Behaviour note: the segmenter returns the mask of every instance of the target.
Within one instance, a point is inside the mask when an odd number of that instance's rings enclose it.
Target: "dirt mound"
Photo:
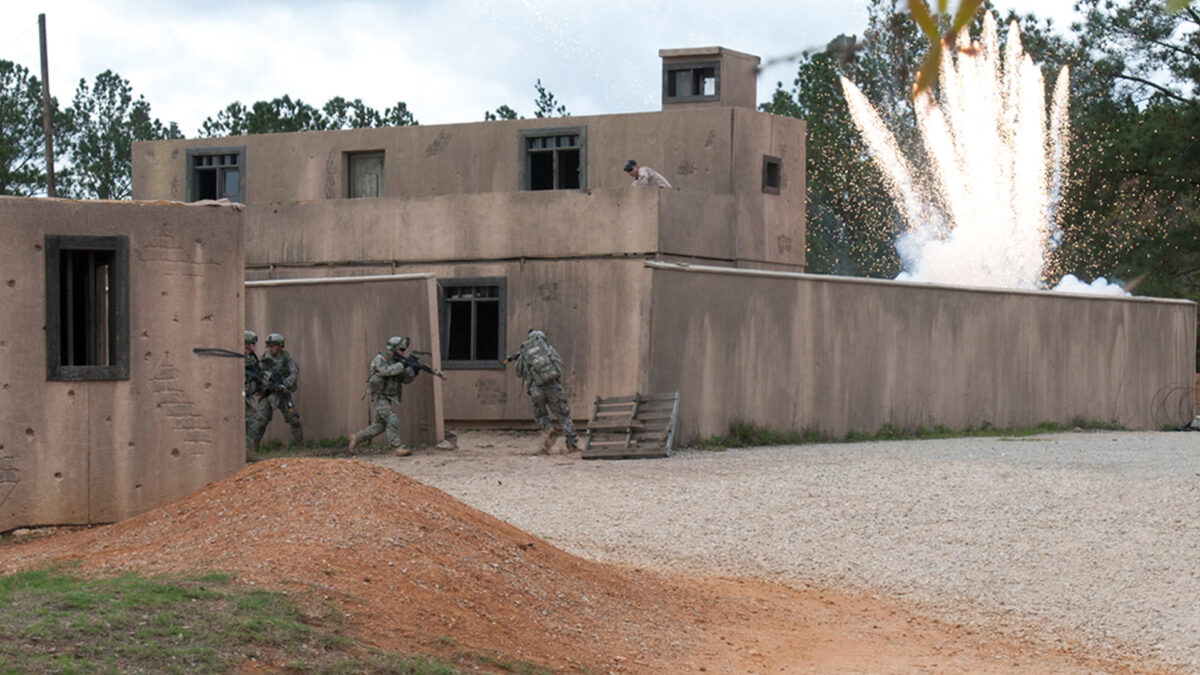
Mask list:
[[[180,501],[113,525],[56,537],[9,550],[0,562],[0,573],[53,560],[80,559],[86,569],[189,572],[208,570],[235,571],[241,581],[308,592],[313,583],[349,606],[350,619],[373,643],[392,648],[425,648],[439,636],[452,636],[460,646],[497,650],[514,657],[554,665],[604,663],[603,654],[629,638],[629,627],[650,628],[668,621],[661,607],[647,606],[641,599],[661,593],[661,581],[576,558],[478,510],[392,471],[357,461],[290,459],[257,463]],[[640,639],[621,650],[635,661],[644,650],[676,658],[669,644],[640,645]]]
[[[1000,644],[912,615],[881,601],[741,580],[675,578],[583,560],[392,470],[357,461],[283,458],[255,464],[180,501],[113,525],[38,539],[0,548],[0,575],[61,560],[78,560],[85,571],[108,574],[126,571],[185,572],[219,571],[236,573],[240,582],[292,591],[299,598],[316,597],[339,604],[357,636],[380,647],[416,653],[493,652],[557,669],[633,672],[835,672],[883,671],[913,668],[949,672],[1083,672],[1097,668],[1065,652],[1032,655],[1011,644]]]

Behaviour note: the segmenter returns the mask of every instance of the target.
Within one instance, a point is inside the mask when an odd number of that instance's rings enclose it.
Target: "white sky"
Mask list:
[[[841,33],[861,35],[866,22],[865,0],[740,0],[420,0],[343,2],[312,0],[238,2],[234,0],[136,2],[132,0],[13,0],[0,3],[0,59],[15,61],[40,75],[37,14],[46,13],[51,94],[68,105],[81,77],[91,84],[97,74],[109,68],[130,82],[164,124],[175,120],[186,137],[193,137],[203,121],[237,100],[247,104],[288,94],[318,108],[335,95],[361,100],[380,111],[402,100],[422,125],[482,121],[484,112],[506,104],[527,118],[533,114],[537,78],[574,115],[652,111],[660,106],[660,49],[717,45],[760,56],[765,61],[822,46]],[[1064,33],[1072,17],[1072,0],[999,0],[996,7],[1052,17]],[[796,71],[794,60],[767,68],[760,79],[757,101],[767,101],[778,80],[790,87]]]

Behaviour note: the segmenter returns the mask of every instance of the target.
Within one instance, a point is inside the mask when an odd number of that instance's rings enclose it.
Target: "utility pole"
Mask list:
[[[49,87],[46,26],[45,16],[43,12],[39,17],[42,87],[43,127],[45,142],[47,193],[50,198],[56,198],[56,186],[54,170],[53,131]]]

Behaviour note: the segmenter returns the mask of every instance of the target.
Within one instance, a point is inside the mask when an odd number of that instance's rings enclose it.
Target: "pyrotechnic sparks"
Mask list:
[[[880,169],[909,229],[896,242],[904,270],[900,278],[934,282],[1025,289],[1040,289],[1047,255],[1061,241],[1055,215],[1065,189],[1063,181],[1069,156],[1067,109],[1069,73],[1065,67],[1058,76],[1049,115],[1045,103],[1045,86],[1041,72],[1023,50],[1016,22],[1010,25],[1002,54],[995,22],[990,13],[985,16],[980,40],[959,51],[947,50],[941,64],[937,98],[931,93],[920,94],[914,108],[927,162],[918,172],[902,154],[895,140],[857,87],[844,77],[841,83],[853,118]]]

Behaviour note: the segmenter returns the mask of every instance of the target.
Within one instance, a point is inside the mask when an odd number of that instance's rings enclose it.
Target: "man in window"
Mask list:
[[[669,189],[673,187],[664,177],[652,168],[639,166],[635,160],[630,159],[625,164],[624,171],[634,179],[632,186],[652,186]]]

